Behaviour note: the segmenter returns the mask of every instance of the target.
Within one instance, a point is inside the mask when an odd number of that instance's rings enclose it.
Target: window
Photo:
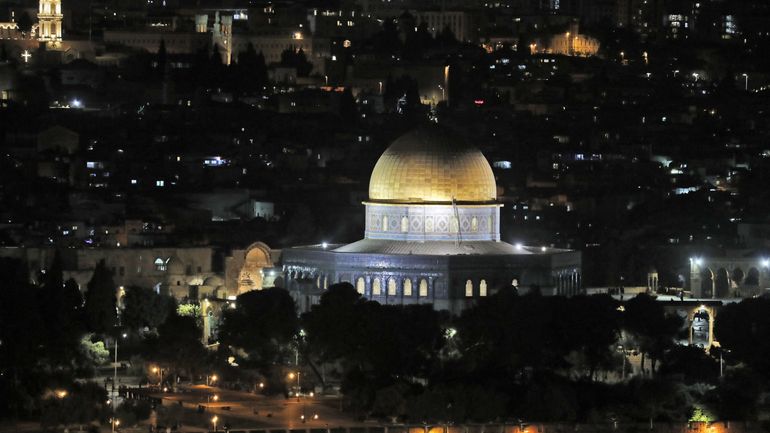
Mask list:
[[[165,183],[164,180],[156,180],[156,187],[164,187]]]
[[[421,279],[419,285],[419,297],[427,297],[428,295],[428,283],[426,279]]]
[[[452,217],[451,221],[450,222],[450,232],[453,233],[457,233],[459,230],[459,222],[457,218],[458,217]]]
[[[359,277],[356,282],[356,291],[361,295],[365,294],[365,281],[363,277]]]
[[[468,297],[472,297],[473,295],[473,284],[471,280],[469,278],[466,282],[465,287],[465,296]]]
[[[397,292],[396,282],[394,278],[390,277],[388,281],[388,290],[387,292],[388,296],[396,296]]]
[[[482,279],[480,282],[479,291],[479,296],[485,297],[486,295],[487,297],[487,284],[486,280]]]
[[[409,224],[408,218],[405,215],[401,220],[401,232],[405,233],[408,232]]]
[[[388,231],[388,218],[387,216],[383,216],[382,221],[382,231],[384,232]]]
[[[372,285],[372,294],[373,296],[377,296],[381,295],[381,282],[379,278],[375,278]]]
[[[408,278],[404,280],[403,287],[403,295],[406,296],[412,296],[412,284],[411,280]]]
[[[166,266],[166,261],[160,258],[156,258],[154,262],[155,268],[157,271],[166,271],[167,267]]]
[[[471,231],[474,232],[478,232],[478,219],[475,217],[473,217],[471,221]]]

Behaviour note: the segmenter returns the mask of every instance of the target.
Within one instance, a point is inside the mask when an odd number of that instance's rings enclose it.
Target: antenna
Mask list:
[[[455,220],[457,224],[457,237],[455,242],[458,247],[461,241],[461,234],[460,225],[459,212],[457,206],[455,197],[453,195],[452,200],[452,204],[454,216]],[[450,231],[451,229],[451,223],[450,225]]]

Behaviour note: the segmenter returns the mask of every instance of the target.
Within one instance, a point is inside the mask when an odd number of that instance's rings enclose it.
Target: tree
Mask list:
[[[40,361],[45,359],[46,339],[44,319],[39,313],[37,301],[36,287],[29,284],[26,272],[26,266],[16,259],[0,258],[0,273],[3,277],[0,281],[0,352],[0,393],[4,398],[0,398],[0,418],[12,416],[16,418],[35,410],[35,401],[45,388],[47,376],[44,369],[45,363]]]
[[[159,326],[157,336],[148,338],[145,342],[146,356],[150,359],[156,360],[170,366],[170,374],[177,375],[183,373],[187,373],[191,376],[203,368],[207,353],[201,341],[202,331],[198,326],[194,317],[178,315],[170,312],[163,324]]]
[[[289,47],[282,52],[280,63],[283,66],[295,68],[299,77],[307,77],[312,70],[313,65],[308,61],[303,49],[301,48],[297,50],[293,47]]]
[[[85,313],[89,329],[93,332],[105,334],[112,330],[117,323],[116,302],[116,288],[111,273],[107,268],[104,260],[100,260],[97,264],[92,277],[87,286],[87,290],[85,298]]]
[[[719,319],[715,323],[715,336],[721,344],[722,348],[730,351],[732,356],[752,367],[757,372],[770,377],[770,299],[761,297],[745,299],[740,302],[726,305],[719,311]]]
[[[144,328],[154,329],[161,325],[165,320],[169,311],[169,306],[172,301],[170,298],[158,294],[152,289],[133,286],[129,286],[123,299],[124,309],[122,313],[122,324],[127,327],[134,330],[140,330]]]
[[[263,290],[246,292],[236,298],[236,309],[229,309],[224,312],[219,332],[221,343],[243,350],[248,354],[245,361],[259,367],[265,367],[276,362],[280,362],[282,358],[293,346],[299,328],[294,300],[284,288],[269,288]]]
[[[19,16],[17,23],[20,31],[24,33],[28,33],[32,30],[33,21],[27,12],[23,11]]]
[[[662,305],[649,295],[640,294],[626,302],[623,317],[624,328],[636,338],[639,348],[642,353],[641,365],[644,372],[645,355],[651,359],[651,373],[654,374],[656,369],[656,362],[662,359],[665,351],[673,347],[673,340],[682,325],[682,320],[674,315],[667,315]]]
[[[51,265],[41,276],[42,284],[38,294],[38,304],[42,315],[45,319],[44,324],[46,331],[48,351],[46,353],[52,363],[59,366],[70,365],[78,350],[80,339],[85,330],[82,321],[82,298],[75,282],[71,279],[64,283],[62,273],[62,263],[60,255],[57,251]]]

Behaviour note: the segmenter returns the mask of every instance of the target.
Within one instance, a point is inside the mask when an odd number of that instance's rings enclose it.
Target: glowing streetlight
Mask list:
[[[213,431],[217,431],[217,426],[218,418],[216,415],[211,418],[211,421],[213,425]]]
[[[289,379],[292,380],[296,377],[297,381],[297,391],[296,396],[297,394],[297,399],[299,402],[301,386],[300,385],[300,372],[298,371],[297,370],[296,375],[294,372],[290,372],[288,376]]]
[[[56,390],[55,393],[56,398],[61,399],[65,398],[68,394],[69,393],[65,390]]]
[[[216,374],[212,374],[214,375],[207,375],[206,378],[206,385],[209,386],[215,382],[216,382],[218,378]]]
[[[151,371],[155,374],[158,374],[159,376],[159,381],[158,385],[159,387],[162,386],[163,380],[163,369],[162,367],[154,366]]]
[[[743,73],[742,76],[744,77],[745,81],[745,91],[748,91],[748,75],[747,73]]]

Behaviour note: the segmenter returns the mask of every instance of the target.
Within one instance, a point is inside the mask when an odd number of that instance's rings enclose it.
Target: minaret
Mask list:
[[[55,44],[61,42],[62,38],[62,21],[63,17],[61,9],[61,0],[39,0],[38,23],[38,40],[41,41],[51,42]]]

